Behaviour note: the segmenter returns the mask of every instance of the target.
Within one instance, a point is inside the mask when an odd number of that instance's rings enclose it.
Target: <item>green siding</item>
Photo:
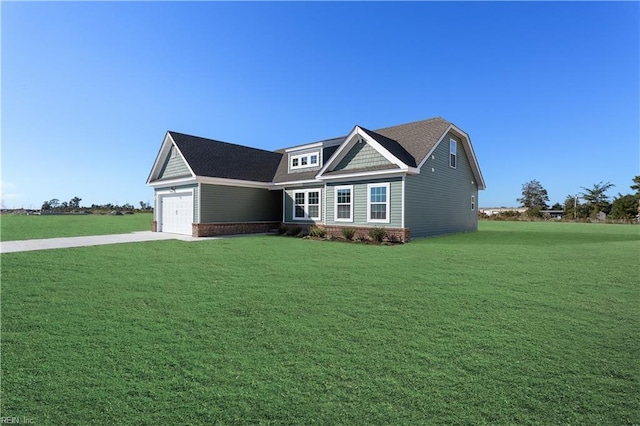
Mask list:
[[[322,186],[304,186],[306,187],[288,188],[284,191],[284,205],[285,211],[284,211],[286,223],[292,223],[296,222],[308,224],[320,223],[324,223],[324,214],[325,208],[324,204],[325,200],[324,187]],[[316,189],[320,190],[320,208],[321,216],[320,221],[309,220],[303,219],[293,219],[293,192],[300,190],[309,190],[311,189]]]
[[[267,189],[255,188],[237,187],[218,185],[201,184],[200,203],[200,223],[209,223],[220,222],[225,223],[246,222],[281,221],[281,191],[271,191]]]
[[[472,172],[469,161],[460,139],[451,135],[447,135],[436,148],[424,164],[419,175],[410,175],[406,177],[405,188],[405,225],[411,229],[411,238],[477,230],[478,187]],[[457,168],[450,168],[449,163],[449,141],[451,137],[457,141]],[[471,210],[471,195],[476,197],[476,210]]]
[[[351,149],[333,170],[344,170],[359,169],[363,168],[390,164],[390,162],[370,145],[366,143],[361,142],[355,144]]]
[[[391,178],[389,179],[379,179],[368,181],[343,182],[328,184],[326,192],[326,218],[325,223],[329,225],[351,226],[388,227],[392,227],[396,228],[402,226],[402,178]],[[367,222],[367,185],[370,183],[390,183],[390,223]],[[349,222],[335,221],[335,186],[353,185],[353,222]]]
[[[172,147],[170,152],[158,176],[158,180],[163,179],[183,177],[188,176],[192,176],[186,163],[180,154],[178,154],[172,158],[171,153],[176,147]]]

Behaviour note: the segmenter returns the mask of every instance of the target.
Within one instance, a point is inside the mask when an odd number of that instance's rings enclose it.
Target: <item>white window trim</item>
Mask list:
[[[374,223],[390,223],[390,199],[391,201],[390,192],[390,183],[372,183],[367,185],[367,222]],[[372,205],[371,198],[371,188],[382,187],[386,188],[386,219],[371,219],[371,206]],[[380,203],[373,203],[376,204],[382,204]]]
[[[293,191],[292,204],[293,204],[292,211],[292,220],[309,220],[320,221],[321,219],[320,215],[322,214],[322,192],[321,188],[314,188],[316,189],[297,190]],[[318,192],[318,217],[312,217],[308,216],[309,198],[309,192]],[[296,194],[304,193],[304,204],[301,205],[304,211],[304,216],[300,217],[296,215]]]
[[[297,155],[290,155],[290,169],[292,170],[308,168],[315,167],[319,167],[321,162],[320,151],[315,151]],[[311,163],[311,157],[315,155],[317,158],[317,162],[314,164]],[[294,167],[293,163],[294,159],[298,159],[298,165]],[[303,159],[306,159],[306,164],[302,165]]]
[[[471,195],[471,210],[474,211],[475,211],[476,199],[475,195]]]
[[[353,216],[354,196],[354,189],[353,185],[343,185],[339,186],[334,186],[334,222],[353,222],[354,220]],[[338,218],[338,190],[350,189],[350,218]]]
[[[450,138],[450,143],[449,162],[449,166],[452,168],[456,169],[458,164],[457,157],[457,142],[454,138]],[[455,158],[454,163],[455,161],[455,165],[451,165],[451,160],[452,156]],[[455,152],[451,149],[452,147],[453,145],[455,148]]]

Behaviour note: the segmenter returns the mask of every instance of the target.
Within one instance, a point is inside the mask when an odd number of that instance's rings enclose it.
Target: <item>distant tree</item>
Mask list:
[[[630,186],[631,189],[635,191],[636,191],[636,196],[640,197],[640,175],[636,176],[633,179],[634,184]]]
[[[581,187],[585,192],[582,193],[582,197],[590,208],[590,213],[591,217],[595,217],[598,212],[602,211],[606,213],[610,212],[611,207],[606,191],[615,186],[609,182],[605,183],[602,182],[594,184],[592,188]]]
[[[564,214],[565,219],[576,219],[585,218],[589,216],[590,212],[589,206],[580,202],[580,195],[567,195],[563,206]]]
[[[79,208],[80,206],[80,204],[79,204],[82,199],[76,196],[70,200],[69,205],[70,208]]]
[[[48,201],[44,201],[41,207],[41,210],[50,210],[51,208],[50,202]]]
[[[64,210],[68,209],[69,205],[68,206],[68,202],[65,201],[60,204],[60,208],[63,210]]]
[[[517,199],[517,200],[522,206],[527,208],[527,214],[530,216],[539,216],[540,211],[547,208],[547,203],[549,200],[547,190],[543,188],[539,181],[535,180],[535,179],[522,185],[522,197]]]
[[[552,207],[551,205],[551,210],[563,210],[563,205],[559,203],[555,203]]]
[[[628,220],[633,219],[638,214],[637,199],[635,195],[628,194],[626,195],[619,194],[616,198],[615,197],[611,206],[610,217],[614,219],[621,219]]]
[[[59,199],[55,198],[49,201],[50,208],[52,209],[56,209],[59,205]]]

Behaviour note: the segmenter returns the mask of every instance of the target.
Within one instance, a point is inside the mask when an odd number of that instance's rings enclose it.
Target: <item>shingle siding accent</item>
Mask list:
[[[477,230],[477,208],[471,211],[471,195],[476,196],[476,207],[478,203],[478,183],[475,179],[466,153],[459,138],[451,134],[447,134],[422,166],[420,174],[407,176],[405,184],[405,226],[411,229],[412,238],[438,235],[451,233]],[[451,137],[458,142],[457,157],[457,168],[450,168],[449,163],[449,141]]]
[[[402,178],[392,178],[388,179],[380,179],[360,181],[332,183],[327,185],[326,196],[326,214],[325,223],[328,225],[334,225],[347,227],[351,226],[370,227],[400,228],[402,225]],[[390,223],[367,222],[367,209],[368,207],[367,186],[372,183],[390,183]],[[353,222],[349,222],[335,221],[335,186],[353,185],[353,193],[352,197],[353,205]]]
[[[181,155],[177,154],[177,155],[173,157],[169,154],[158,176],[158,180],[172,178],[191,176],[191,174],[187,165]],[[176,149],[172,146],[172,150]]]
[[[359,169],[391,164],[388,160],[369,144],[362,142],[360,142],[355,144],[345,156],[333,169],[334,171]]]
[[[281,191],[271,191],[259,188],[236,187],[217,185],[201,184],[200,205],[200,223],[220,223],[257,222],[264,221],[269,222],[281,220]]]

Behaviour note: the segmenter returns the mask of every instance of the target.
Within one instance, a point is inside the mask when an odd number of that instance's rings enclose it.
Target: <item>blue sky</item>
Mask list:
[[[81,205],[151,201],[153,192],[144,184],[167,129],[271,150],[343,135],[358,124],[371,130],[442,115],[469,134],[488,188],[479,195],[479,206],[515,206],[524,183],[537,178],[549,192],[551,204],[604,180],[616,185],[608,194],[629,193],[633,176],[640,174],[640,2],[471,2],[343,3],[91,2],[39,3],[1,2],[2,205],[8,208],[39,208],[44,200],[82,198]]]

